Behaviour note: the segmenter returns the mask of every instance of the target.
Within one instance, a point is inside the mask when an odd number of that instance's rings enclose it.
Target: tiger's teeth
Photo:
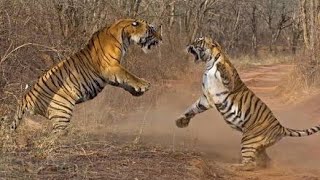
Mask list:
[[[144,46],[142,49],[144,53],[148,53],[149,50]]]

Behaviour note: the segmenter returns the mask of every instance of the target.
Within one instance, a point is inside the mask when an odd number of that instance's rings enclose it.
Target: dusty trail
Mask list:
[[[155,109],[147,109],[143,112],[134,114],[124,124],[120,125],[120,131],[131,133],[134,126],[136,135],[141,133],[141,142],[148,144],[160,144],[163,146],[168,146],[174,150],[179,149],[187,149],[191,151],[200,152],[203,154],[203,158],[223,169],[228,167],[232,163],[237,163],[239,159],[240,142],[241,134],[227,126],[215,109],[210,110],[194,118],[188,128],[180,129],[175,127],[174,120],[189,105],[195,101],[200,93],[200,81],[192,80],[189,82],[170,82],[175,84],[169,84],[169,87],[177,87],[170,93],[161,98],[158,105]],[[276,89],[282,82],[283,78],[288,75],[293,68],[293,65],[265,65],[239,71],[241,77],[244,81],[273,111],[276,116],[283,125],[292,128],[302,129],[311,127],[320,123],[318,116],[320,113],[315,111],[310,111],[309,105],[315,101],[319,101],[320,97],[313,98],[306,100],[299,104],[288,103],[281,99]],[[320,150],[319,135],[300,138],[285,138],[275,145],[268,149],[270,156],[273,160],[273,164],[271,168],[254,172],[230,172],[236,174],[232,179],[316,179],[320,178]],[[196,73],[194,79],[201,79],[201,73]]]

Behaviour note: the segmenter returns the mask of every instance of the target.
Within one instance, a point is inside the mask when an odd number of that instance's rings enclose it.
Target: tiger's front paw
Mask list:
[[[184,128],[187,127],[190,121],[190,118],[187,118],[187,117],[183,115],[184,116],[179,117],[176,121],[176,126],[180,128]]]
[[[139,96],[143,94],[145,92],[149,90],[151,84],[143,79],[139,79],[139,80],[136,84],[132,86],[134,90],[134,91],[131,92],[131,94],[135,96]]]

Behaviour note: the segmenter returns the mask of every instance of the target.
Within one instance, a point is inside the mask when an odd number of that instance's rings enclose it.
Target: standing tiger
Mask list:
[[[205,37],[197,39],[188,46],[188,52],[195,56],[195,62],[202,61],[206,63],[206,68],[203,75],[202,86],[203,94],[187,111],[176,120],[176,125],[181,128],[187,127],[190,121],[196,114],[201,113],[215,106],[228,124],[233,128],[237,129],[243,133],[241,144],[242,163],[234,166],[242,170],[252,170],[260,166],[266,166],[270,159],[266,152],[266,148],[272,145],[285,136],[298,137],[310,135],[320,131],[320,126],[316,126],[305,130],[296,130],[283,127],[266,104],[255,95],[243,82],[240,78],[236,70],[222,50],[219,44],[209,38]]]
[[[128,19],[122,19],[107,27],[103,28],[94,34],[87,45],[77,53],[55,65],[43,75],[37,81],[29,91],[23,97],[18,106],[14,121],[11,128],[16,130],[21,120],[23,114],[27,111],[33,114],[39,114],[53,121],[53,127],[52,134],[58,134],[64,131],[69,124],[72,114],[75,105],[93,98],[108,84],[120,87],[129,92],[135,96],[140,96],[149,89],[150,83],[136,76],[128,71],[120,64],[121,60],[131,43],[139,45],[144,51],[150,49],[151,46],[156,45],[162,40],[161,29],[157,29],[153,26],[142,20]]]

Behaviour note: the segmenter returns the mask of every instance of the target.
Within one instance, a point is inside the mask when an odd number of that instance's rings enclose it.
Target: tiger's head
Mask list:
[[[121,38],[124,42],[129,44],[133,43],[138,45],[142,48],[144,52],[147,52],[151,47],[156,45],[160,43],[162,41],[161,24],[158,28],[150,24],[143,20],[129,19],[123,19],[112,25],[117,29],[121,28],[120,29],[121,33]]]
[[[216,42],[210,38],[206,37],[199,37],[201,38],[196,38],[192,43],[187,46],[187,51],[193,55],[194,55],[195,61],[194,59],[195,63],[199,63],[201,61],[206,62],[210,60],[218,54],[219,54],[221,50],[221,46]]]

